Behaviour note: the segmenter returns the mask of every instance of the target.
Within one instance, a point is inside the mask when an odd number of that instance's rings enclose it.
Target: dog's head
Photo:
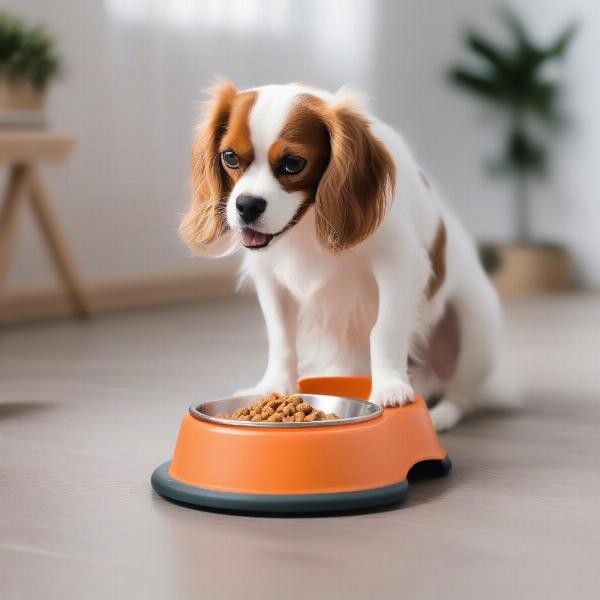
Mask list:
[[[253,250],[265,248],[292,228],[314,204],[316,237],[323,246],[334,252],[339,252],[364,240],[376,229],[384,215],[395,181],[395,165],[384,145],[371,133],[369,121],[345,94],[331,96],[295,85],[269,86],[238,92],[232,84],[225,82],[215,88],[210,109],[193,146],[192,157],[192,205],[182,222],[181,229],[186,241],[197,250],[209,249],[227,238],[239,239],[246,248]]]

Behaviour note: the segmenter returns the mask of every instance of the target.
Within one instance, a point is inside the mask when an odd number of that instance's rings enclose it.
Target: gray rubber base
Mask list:
[[[352,492],[290,495],[246,494],[214,491],[183,484],[168,475],[169,461],[158,467],[152,475],[151,483],[156,492],[168,499],[189,505],[230,511],[258,513],[311,513],[355,510],[380,506],[400,502],[405,498],[408,488],[407,480],[386,487]]]

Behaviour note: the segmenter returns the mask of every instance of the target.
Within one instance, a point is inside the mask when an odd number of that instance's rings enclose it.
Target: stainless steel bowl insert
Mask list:
[[[379,417],[383,409],[375,404],[365,401],[335,396],[306,394],[300,394],[306,403],[326,413],[335,413],[340,419],[331,421],[295,422],[270,422],[264,421],[256,422],[231,420],[216,418],[216,414],[225,413],[231,414],[241,408],[247,407],[261,400],[263,396],[251,396],[235,397],[213,400],[191,405],[189,411],[192,417],[203,420],[224,425],[247,427],[267,427],[276,428],[336,426],[350,424]]]

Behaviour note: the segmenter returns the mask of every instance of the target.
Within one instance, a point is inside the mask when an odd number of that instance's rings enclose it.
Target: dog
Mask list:
[[[181,221],[181,233],[189,245],[200,253],[222,255],[243,248],[242,274],[254,283],[266,325],[269,346],[266,370],[259,382],[239,394],[294,393],[298,374],[372,374],[371,401],[381,406],[400,406],[413,401],[415,394],[439,400],[429,411],[437,431],[453,428],[475,405],[476,392],[491,373],[499,353],[502,318],[499,300],[481,265],[474,243],[415,161],[403,139],[394,129],[368,114],[360,97],[344,87],[334,94],[302,84],[270,85],[239,91],[230,82],[222,81],[212,91],[212,99],[192,147],[192,205]]]

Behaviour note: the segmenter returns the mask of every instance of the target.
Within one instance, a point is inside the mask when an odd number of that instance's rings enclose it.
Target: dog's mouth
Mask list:
[[[305,213],[312,202],[308,200],[301,205],[292,219],[279,231],[273,234],[260,232],[248,227],[243,227],[241,230],[241,241],[244,247],[248,249],[255,250],[265,248],[268,246],[273,239],[282,235],[296,225]]]
[[[270,243],[274,236],[273,234],[269,234],[257,231],[247,227],[241,229],[241,240],[244,247],[251,249],[256,249],[265,248]]]

